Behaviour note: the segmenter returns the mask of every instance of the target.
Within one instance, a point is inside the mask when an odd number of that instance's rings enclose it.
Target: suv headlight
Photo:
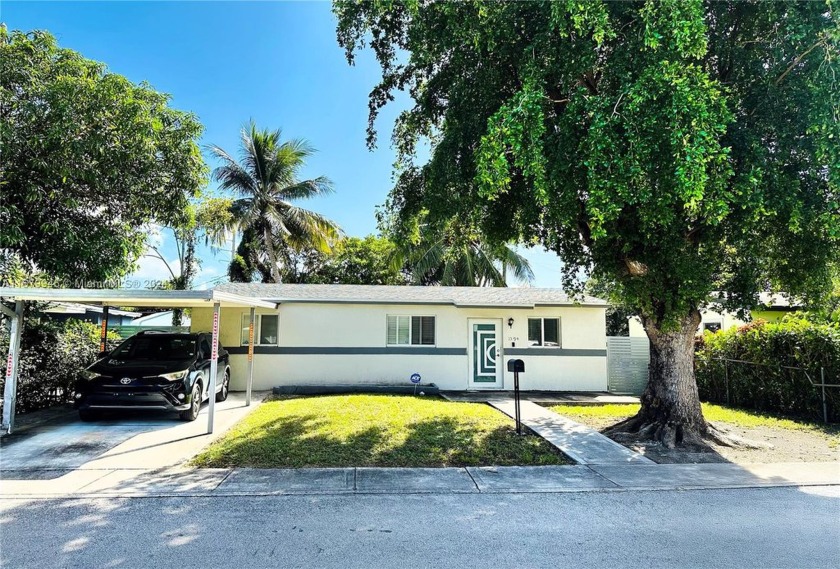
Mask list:
[[[87,380],[93,380],[101,376],[100,375],[99,373],[87,370],[83,370],[85,371],[82,371],[82,376]]]
[[[185,370],[166,374],[161,374],[160,377],[170,381],[174,381],[181,380],[185,378],[189,370]]]

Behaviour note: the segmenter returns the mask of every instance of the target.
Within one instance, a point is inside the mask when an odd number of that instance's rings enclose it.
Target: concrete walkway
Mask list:
[[[618,465],[510,467],[422,468],[207,469],[176,468],[156,470],[70,470],[60,477],[47,480],[1,480],[0,500],[112,497],[202,496],[215,497],[277,495],[393,494],[550,493],[606,491],[747,488],[756,487],[840,485],[840,462],[827,463],[787,463],[740,465],[732,464],[687,464],[653,465],[631,464]]]
[[[522,423],[545,439],[579,464],[586,465],[597,465],[656,464],[649,459],[612,440],[591,428],[571,420],[529,401],[521,401],[520,406]],[[513,399],[500,399],[490,398],[487,403],[511,417],[515,417],[515,404]]]

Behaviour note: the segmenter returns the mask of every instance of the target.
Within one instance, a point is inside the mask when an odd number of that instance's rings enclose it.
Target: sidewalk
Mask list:
[[[529,401],[521,401],[520,408],[522,423],[545,439],[579,464],[589,465],[656,464],[649,459],[608,438],[597,431]],[[486,402],[495,408],[511,417],[515,417],[515,401],[511,398],[499,399],[491,398]]]
[[[788,463],[741,465],[731,464],[659,464],[589,465],[525,467],[407,468],[203,469],[176,468],[153,470],[71,470],[52,480],[8,480],[13,471],[3,471],[0,499],[52,499],[59,498],[191,496],[220,497],[266,495],[385,494],[532,493],[713,489],[790,486],[840,485],[840,462],[827,463]]]
[[[203,422],[170,425],[156,431],[142,432],[78,467],[53,460],[33,468],[33,460],[15,461],[16,454],[36,451],[23,446],[5,448],[0,476],[0,499],[42,499],[97,497],[203,496],[212,497],[261,495],[517,493],[705,489],[822,485],[840,485],[840,462],[753,464],[657,464],[589,428],[526,400],[521,404],[522,422],[579,463],[574,465],[519,467],[411,468],[199,469],[184,467],[183,463],[256,407],[261,398],[255,398],[255,406],[245,408],[235,395],[218,411],[216,432],[210,437],[203,434]],[[489,403],[509,416],[514,414],[512,399],[491,399]]]

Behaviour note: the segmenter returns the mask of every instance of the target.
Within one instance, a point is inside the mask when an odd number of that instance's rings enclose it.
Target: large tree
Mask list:
[[[769,286],[802,296],[820,295],[828,281],[828,261],[839,254],[838,179],[840,172],[840,73],[837,18],[831,3],[690,0],[619,2],[569,0],[518,2],[337,2],[338,38],[351,63],[355,52],[369,44],[382,67],[382,81],[371,91],[369,144],[375,143],[374,118],[398,89],[410,93],[414,105],[399,116],[394,131],[400,173],[391,197],[405,217],[427,208],[432,216],[477,218],[483,231],[499,240],[539,241],[562,258],[565,287],[580,287],[580,274],[595,276],[611,288],[627,308],[640,315],[651,344],[650,377],[639,414],[618,427],[626,436],[657,439],[667,445],[701,443],[706,436],[725,440],[702,416],[692,367],[694,334],[700,320],[699,308],[713,290],[725,291],[728,304],[748,307],[757,302],[757,293]],[[415,149],[423,138],[431,143],[431,156],[425,164],[414,163]]]
[[[39,272],[70,284],[118,277],[130,271],[143,250],[149,222],[178,225],[190,199],[205,183],[205,168],[197,141],[203,129],[193,115],[169,108],[169,97],[144,84],[136,84],[71,50],[59,47],[49,32],[10,32],[0,25],[0,235],[0,256],[18,261],[29,273]]]
[[[240,160],[218,146],[210,146],[210,152],[222,163],[213,172],[213,178],[218,181],[221,190],[234,192],[237,196],[231,204],[231,228],[243,232],[237,257],[231,265],[231,275],[241,276],[243,280],[255,271],[255,262],[263,262],[269,269],[273,282],[281,283],[280,252],[284,246],[328,251],[332,242],[340,236],[340,230],[336,224],[318,213],[299,207],[291,202],[322,196],[332,192],[332,183],[325,177],[303,180],[298,177],[306,159],[315,151],[308,143],[300,138],[281,142],[281,130],[258,129],[252,121],[241,133]],[[265,262],[259,259],[263,252],[268,257]]]

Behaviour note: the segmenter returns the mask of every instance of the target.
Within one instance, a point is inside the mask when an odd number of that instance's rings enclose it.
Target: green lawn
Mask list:
[[[204,467],[330,467],[363,466],[432,467],[455,466],[568,464],[572,461],[536,435],[516,436],[513,420],[485,404],[452,402],[435,397],[372,395],[338,395],[333,396],[275,398],[263,404],[218,441],[193,460],[194,465]]]
[[[837,436],[838,428],[822,424],[772,416],[755,411],[732,408],[703,402],[702,407],[705,418],[712,422],[722,422],[745,428],[766,427],[788,430],[806,431],[828,436]],[[564,405],[550,406],[551,410],[568,417],[583,422],[594,422],[600,427],[634,415],[639,409],[639,405],[631,404],[615,404],[611,405],[586,405],[582,406]]]

